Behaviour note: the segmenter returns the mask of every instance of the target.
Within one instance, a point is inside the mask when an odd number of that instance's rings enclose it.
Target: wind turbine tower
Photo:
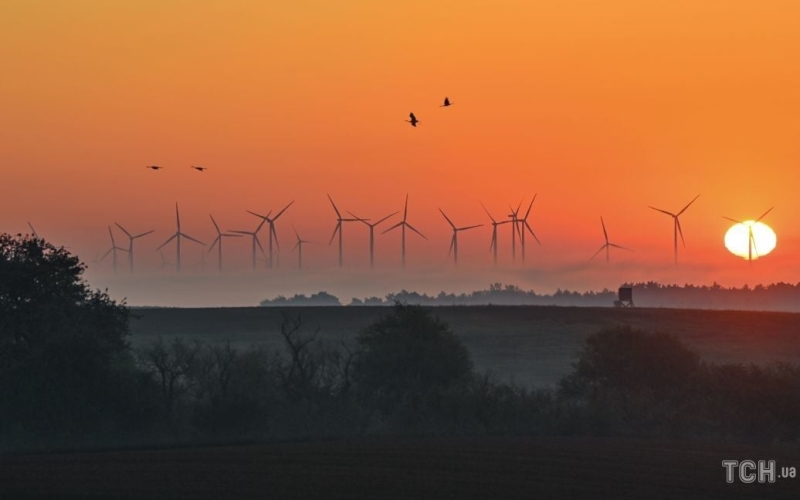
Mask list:
[[[223,267],[223,253],[222,249],[223,243],[223,239],[229,237],[243,237],[240,234],[222,233],[220,229],[212,215],[210,215],[211,220],[214,227],[217,233],[217,237],[213,241],[209,248],[208,252],[211,252],[216,245],[218,249],[218,271],[222,273]]]
[[[454,259],[454,265],[458,266],[458,241],[457,237],[459,231],[464,231],[482,226],[482,224],[468,226],[462,227],[456,227],[449,217],[445,214],[441,208],[438,209],[451,227],[453,232],[450,244],[450,248],[448,252],[448,257],[452,252]]]
[[[342,218],[341,214],[329,194],[328,193],[328,198],[337,216],[337,222],[331,238],[328,245],[331,245],[338,232],[338,264],[340,268],[343,266],[343,222],[351,222],[358,221],[361,219],[353,218]]]
[[[403,216],[402,221],[382,232],[384,234],[396,228],[401,227],[401,242],[402,264],[402,268],[405,269],[406,265],[406,226],[424,239],[428,240],[424,235],[407,222],[408,202],[408,193],[405,200]]]
[[[370,260],[370,269],[374,268],[374,231],[375,227],[391,217],[400,212],[398,211],[388,215],[374,223],[370,223],[368,219],[363,219],[348,211],[349,214],[359,220],[365,224],[369,227],[369,238]]]
[[[678,263],[678,236],[679,234],[685,249],[685,242],[679,218],[696,200],[701,195],[698,195],[692,200],[681,210],[677,214],[650,206],[649,208],[667,215],[673,218],[673,228],[674,250],[674,262],[677,267]]]
[[[148,231],[135,235],[133,235],[130,233],[122,226],[118,223],[114,223],[128,236],[129,240],[128,252],[129,268],[130,273],[132,274],[134,270],[134,241],[139,238],[143,237],[150,234],[154,232],[153,230]]]
[[[178,206],[176,202],[176,232],[156,249],[158,251],[174,239],[176,240],[176,270],[179,274],[181,271],[181,238],[185,238],[188,240],[199,244],[205,246],[205,244],[198,240],[184,233],[182,234]]]
[[[604,223],[602,216],[601,217],[601,223],[604,235],[605,243],[592,257],[590,261],[594,259],[602,250],[606,249],[606,260],[608,264],[610,262],[609,251],[610,247],[618,248],[629,251],[633,251],[632,249],[621,246],[610,242],[608,236]]]
[[[287,205],[274,217],[270,217],[269,214],[265,216],[251,211],[247,212],[266,221],[269,225],[269,242],[268,249],[269,247],[268,267],[273,269],[273,239],[276,246],[279,248],[277,233],[275,229],[275,222],[294,202],[294,200]]]

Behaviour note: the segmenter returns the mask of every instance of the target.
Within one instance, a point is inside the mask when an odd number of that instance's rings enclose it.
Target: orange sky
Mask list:
[[[631,0],[542,2],[490,0],[376,2],[366,0],[269,2],[241,0],[32,1],[6,0],[0,4],[0,231],[20,232],[30,219],[40,233],[89,256],[106,243],[105,226],[115,220],[135,230],[157,229],[142,245],[143,267],[160,259],[152,250],[172,231],[172,205],[180,201],[186,232],[210,242],[209,211],[228,228],[246,228],[254,222],[243,210],[269,211],[296,198],[280,230],[285,246],[292,240],[291,222],[309,239],[327,243],[334,221],[324,193],[330,192],[341,207],[375,218],[401,208],[406,191],[411,194],[410,219],[431,241],[409,239],[409,260],[421,266],[444,264],[450,234],[436,207],[441,207],[460,225],[486,222],[479,200],[500,216],[506,207],[539,192],[531,223],[544,243],[529,266],[540,270],[584,262],[603,243],[598,217],[605,216],[612,239],[638,252],[613,259],[652,267],[671,263],[671,227],[669,219],[646,208],[648,204],[675,211],[698,193],[703,194],[683,219],[688,247],[682,258],[690,267],[719,270],[731,282],[800,281],[795,258],[800,247],[800,232],[790,217],[800,212],[800,148],[797,136],[800,126],[800,4],[793,1],[689,1]],[[754,218],[775,204],[766,222],[778,233],[778,248],[752,268],[723,249],[722,238],[729,224],[720,217]],[[488,227],[460,238],[462,261],[474,267],[490,264]],[[352,261],[366,256],[366,233],[350,225],[345,236]],[[308,253],[309,265],[335,265],[335,249],[320,245]],[[396,263],[399,243],[394,235],[379,238],[382,259]],[[247,245],[231,243],[231,260],[246,268]],[[716,276],[671,273],[672,280],[710,282]],[[417,130],[403,122],[410,110],[421,120]],[[205,175],[187,169],[190,163],[209,166]],[[455,104],[447,110],[437,106],[446,94]],[[153,163],[168,167],[158,174],[142,167]]]

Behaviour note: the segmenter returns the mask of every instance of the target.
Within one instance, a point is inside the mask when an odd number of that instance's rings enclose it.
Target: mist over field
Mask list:
[[[233,307],[256,306],[262,299],[299,294],[309,295],[322,291],[335,295],[345,305],[353,298],[381,297],[404,290],[433,295],[441,292],[459,294],[485,289],[497,282],[515,285],[524,290],[532,290],[539,294],[551,294],[560,289],[580,292],[614,290],[623,283],[655,282],[682,285],[689,283],[699,286],[717,283],[725,287],[753,286],[781,281],[780,277],[754,272],[752,280],[742,280],[735,272],[727,273],[723,268],[683,265],[678,272],[671,264],[660,266],[644,266],[634,263],[613,263],[609,265],[585,262],[570,266],[548,267],[531,264],[527,267],[490,269],[464,266],[455,271],[447,266],[410,268],[403,272],[398,269],[312,269],[300,271],[287,268],[275,269],[241,270],[219,273],[209,262],[204,272],[188,267],[180,276],[172,269],[157,271],[138,271],[132,275],[121,265],[117,275],[90,265],[86,276],[96,288],[106,289],[115,300],[125,299],[130,306],[194,307]]]

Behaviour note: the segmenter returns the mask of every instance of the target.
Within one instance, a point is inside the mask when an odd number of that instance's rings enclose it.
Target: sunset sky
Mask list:
[[[686,0],[528,1],[488,0],[379,2],[363,0],[266,2],[253,0],[3,0],[0,13],[0,232],[25,232],[29,220],[43,237],[67,246],[88,261],[109,246],[106,226],[117,221],[133,232],[157,231],[137,243],[138,277],[116,276],[95,268],[92,282],[136,303],[199,304],[253,302],[270,295],[330,289],[348,295],[381,294],[398,288],[463,291],[501,280],[540,290],[613,288],[627,280],[729,285],[800,281],[800,229],[791,218],[800,212],[800,28],[800,5],[795,1]],[[226,240],[229,276],[201,279],[216,291],[191,301],[175,297],[198,282],[157,271],[161,257],[153,250],[174,231],[174,203],[180,203],[184,231],[209,244],[214,236],[209,213],[226,229],[252,229],[258,221],[244,212],[276,210],[296,199],[278,224],[282,269],[267,286],[248,274],[249,241]],[[341,209],[375,219],[401,209],[406,192],[410,195],[409,221],[430,240],[408,235],[409,270],[400,275],[398,233],[377,236],[378,273],[368,273],[366,227],[345,226],[345,259],[350,275],[336,271],[336,247],[326,245],[336,222],[325,193],[330,193]],[[544,245],[529,245],[526,266],[511,267],[509,226],[500,231],[500,270],[491,271],[490,225],[459,235],[461,268],[448,268],[449,227],[436,209],[440,207],[459,225],[488,223],[481,201],[499,218],[538,192],[529,221]],[[777,249],[751,265],[729,253],[722,244],[729,218],[753,219],[774,205],[765,222],[777,232]],[[648,204],[675,212],[698,194],[702,195],[681,219],[687,243],[677,270],[672,263],[672,220],[647,208]],[[611,265],[587,259],[604,243],[599,216],[604,216],[612,242],[634,248],[636,253],[612,252]],[[292,224],[307,240],[304,276],[294,272]],[[199,260],[199,248],[185,244],[184,268]],[[412,110],[421,122],[416,129],[404,122]],[[158,173],[143,168],[150,163],[167,167]],[[438,107],[445,95],[454,103],[449,109]],[[209,167],[203,174],[189,169],[191,164]],[[164,254],[174,261],[171,245]]]

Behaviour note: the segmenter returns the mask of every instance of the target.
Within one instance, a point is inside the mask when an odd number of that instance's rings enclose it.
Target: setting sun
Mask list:
[[[763,223],[750,220],[733,225],[726,233],[724,240],[726,248],[733,254],[748,260],[753,260],[768,254],[776,247],[777,239],[776,234],[770,227]]]

